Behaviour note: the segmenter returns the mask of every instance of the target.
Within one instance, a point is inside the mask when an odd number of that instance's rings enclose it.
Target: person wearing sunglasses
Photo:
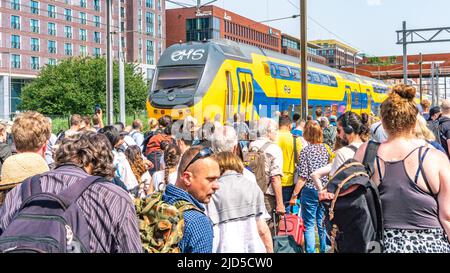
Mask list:
[[[193,204],[197,208],[184,211],[183,214],[185,224],[183,237],[179,244],[181,252],[186,253],[211,253],[213,245],[213,227],[211,221],[208,216],[204,213],[205,209],[204,205],[209,203],[213,195],[219,188],[218,178],[220,177],[220,169],[216,159],[211,149],[200,146],[196,146],[188,149],[182,156],[178,169],[176,185],[168,184],[163,195],[163,201],[172,205],[181,200],[187,201]]]

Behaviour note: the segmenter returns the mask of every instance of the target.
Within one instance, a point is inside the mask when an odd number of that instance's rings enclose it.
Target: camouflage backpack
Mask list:
[[[184,228],[184,223],[183,212],[185,211],[194,209],[200,211],[196,206],[189,202],[183,200],[177,201],[173,206],[162,200],[163,191],[159,191],[144,199],[135,199],[135,205],[136,211],[139,221],[139,229],[143,248],[145,253],[180,253],[180,249],[178,245],[183,236]]]

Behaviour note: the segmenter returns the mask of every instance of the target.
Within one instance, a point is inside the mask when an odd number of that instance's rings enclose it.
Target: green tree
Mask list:
[[[37,78],[23,88],[21,96],[22,102],[17,106],[21,110],[35,110],[47,115],[66,115],[74,113],[88,114],[93,113],[95,104],[99,103],[104,110],[106,103],[106,62],[105,58],[82,57],[76,57],[62,60],[56,65],[46,65],[40,72]],[[143,79],[142,73],[137,73],[134,64],[125,64],[125,82],[126,108],[127,114],[137,113],[145,109],[145,105],[148,89],[146,82]],[[114,76],[113,80],[114,94],[114,112],[119,113],[119,87],[118,66],[117,62],[114,62]]]

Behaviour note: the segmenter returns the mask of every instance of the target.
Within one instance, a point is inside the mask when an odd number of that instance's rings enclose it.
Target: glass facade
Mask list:
[[[17,111],[17,105],[20,103],[21,99],[20,100],[21,95],[21,91],[24,86],[28,83],[32,81],[31,80],[23,79],[12,79],[11,82],[11,113],[13,113]]]
[[[149,34],[153,36],[154,32],[154,14],[151,12],[146,12],[146,30],[147,34]]]
[[[53,5],[48,5],[48,17],[55,18],[56,18],[56,7]]]
[[[152,65],[154,64],[154,46],[153,41],[149,40],[147,40],[146,43],[146,63]]]
[[[10,19],[11,24],[11,28],[14,29],[20,29],[20,17],[15,15],[11,15],[11,21]]]
[[[207,17],[203,18],[187,19],[186,22],[186,30],[187,28],[186,37],[186,41],[201,41],[216,38],[220,38],[220,19],[215,17]]]

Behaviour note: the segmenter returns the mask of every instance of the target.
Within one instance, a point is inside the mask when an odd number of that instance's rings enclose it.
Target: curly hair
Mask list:
[[[109,180],[111,180],[114,176],[114,170],[112,148],[110,143],[104,134],[99,134],[88,131],[73,136],[64,138],[55,153],[55,166],[57,167],[67,163],[71,163],[81,168],[85,167],[92,166],[92,175],[102,176]]]
[[[24,152],[37,152],[47,141],[51,135],[51,126],[49,120],[44,116],[40,113],[33,111],[28,111],[18,115],[14,121],[12,128],[12,133],[14,141],[17,151]]]
[[[141,184],[142,183],[141,178],[143,174],[147,171],[146,167],[142,158],[142,154],[140,148],[136,145],[131,145],[133,146],[129,146],[125,151],[125,154],[130,164],[132,171],[136,178],[139,184]]]
[[[412,132],[416,125],[417,117],[419,111],[414,100],[416,92],[415,88],[411,86],[402,84],[394,86],[388,97],[381,105],[381,114],[383,127],[390,136],[398,136],[410,133]]]

